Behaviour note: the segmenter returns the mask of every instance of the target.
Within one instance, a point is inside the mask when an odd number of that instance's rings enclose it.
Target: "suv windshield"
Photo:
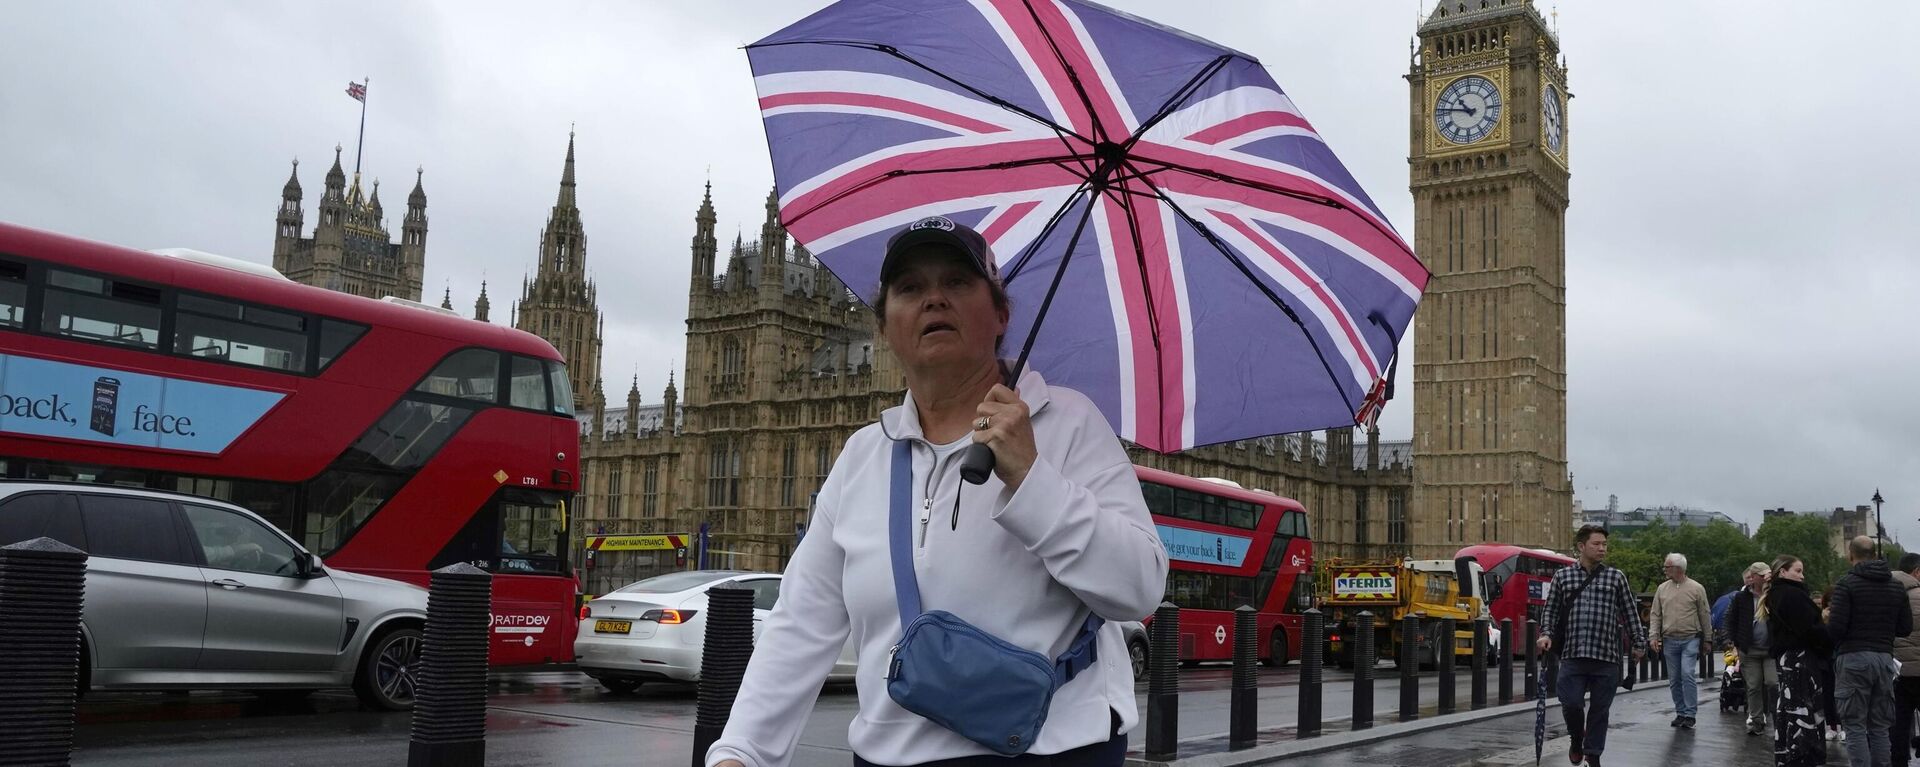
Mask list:
[[[643,580],[618,589],[615,593],[669,593],[683,591],[740,574],[732,571],[693,571],[667,574]]]

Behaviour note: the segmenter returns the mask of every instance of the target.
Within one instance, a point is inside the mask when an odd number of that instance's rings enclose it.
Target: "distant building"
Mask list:
[[[1851,509],[1836,507],[1831,510],[1807,511],[1793,511],[1783,508],[1763,510],[1763,521],[1779,516],[1798,515],[1814,516],[1825,519],[1829,526],[1829,540],[1834,549],[1843,558],[1847,557],[1846,542],[1853,537],[1861,535],[1874,536],[1876,531],[1872,505],[1858,505]]]
[[[1736,520],[1723,513],[1675,506],[1643,507],[1621,512],[1616,503],[1610,503],[1609,508],[1583,510],[1575,526],[1601,525],[1618,534],[1639,530],[1657,521],[1669,527],[1685,526],[1705,527],[1717,521],[1724,522],[1737,528],[1743,536],[1751,536],[1752,532],[1748,524]]]
[[[301,237],[304,224],[303,193],[297,177],[298,162],[283,189],[282,203],[278,212],[271,266],[295,282],[375,299],[391,296],[421,301],[427,232],[426,197],[417,171],[416,184],[408,198],[399,242],[393,242],[386,224],[376,179],[370,195],[364,195],[357,170],[349,186],[340,162],[340,150],[337,146],[335,162],[325,176],[325,184],[312,237]]]

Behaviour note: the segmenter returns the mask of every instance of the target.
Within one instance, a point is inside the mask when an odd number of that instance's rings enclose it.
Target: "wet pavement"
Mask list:
[[[148,765],[181,763],[322,766],[399,764],[405,759],[410,731],[409,714],[362,710],[349,691],[326,691],[298,700],[278,700],[242,693],[144,694],[90,694],[79,707],[75,765]],[[570,671],[497,672],[490,681],[487,752],[489,765],[686,765],[689,759],[697,695],[693,687],[649,684],[630,696],[608,693],[586,676]],[[846,726],[858,710],[852,686],[829,686],[821,694],[804,731],[795,764],[801,767],[844,767],[852,761],[846,742]],[[1231,669],[1223,665],[1182,671],[1181,732],[1187,738],[1225,737],[1230,703]],[[1260,669],[1259,726],[1276,730],[1296,722],[1298,664],[1280,669]],[[1330,721],[1350,714],[1351,674],[1328,672],[1324,706]],[[1384,665],[1376,671],[1376,717],[1387,722],[1398,702],[1395,670]],[[1430,675],[1422,684],[1426,705],[1433,705],[1435,691]],[[1145,729],[1136,727],[1132,738],[1135,749],[1142,745]],[[1459,691],[1463,703],[1468,690],[1463,674]]]

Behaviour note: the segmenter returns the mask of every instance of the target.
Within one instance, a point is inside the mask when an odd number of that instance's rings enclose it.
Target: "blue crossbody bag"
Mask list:
[[[1066,652],[1055,660],[1006,642],[945,611],[922,612],[911,542],[911,449],[909,441],[895,441],[892,459],[889,543],[893,580],[904,634],[891,650],[887,668],[887,692],[899,706],[1002,755],[1019,755],[1030,749],[1044,726],[1054,692],[1096,661],[1096,636],[1104,620],[1090,614]]]

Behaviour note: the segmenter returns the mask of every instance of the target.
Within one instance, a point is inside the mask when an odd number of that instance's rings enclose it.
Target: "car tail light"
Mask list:
[[[653,621],[668,625],[685,623],[691,620],[697,611],[691,610],[657,609],[647,611],[638,619],[644,621]]]
[[[1331,634],[1328,638],[1329,641],[1336,642],[1341,641],[1341,638],[1339,634],[1335,633],[1336,634]]]
[[[583,604],[580,609],[579,618],[583,620],[590,618],[592,614],[590,605],[585,605]]]

